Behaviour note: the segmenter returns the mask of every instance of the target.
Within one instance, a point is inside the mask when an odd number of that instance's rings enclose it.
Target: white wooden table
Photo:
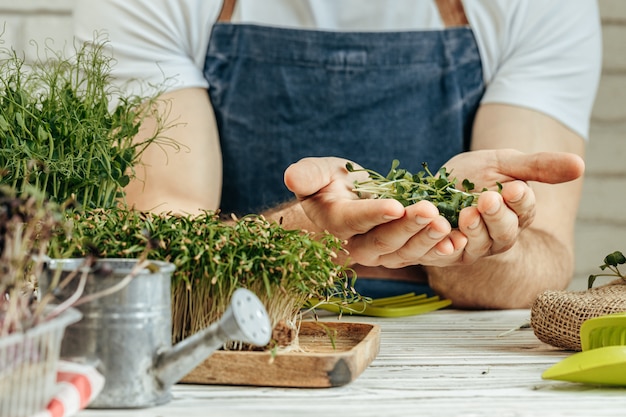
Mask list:
[[[172,401],[162,406],[138,410],[83,410],[78,417],[191,417],[232,416],[259,417],[270,416],[315,417],[408,416],[492,416],[497,417],[520,416],[626,416],[626,388],[601,388],[565,382],[541,380],[541,372],[572,353],[557,350],[539,341],[530,328],[501,335],[529,320],[529,310],[497,311],[467,311],[443,310],[422,315],[393,319],[344,316],[341,320],[374,323],[381,325],[381,346],[379,355],[355,381],[342,387],[314,389],[181,385],[174,386]]]

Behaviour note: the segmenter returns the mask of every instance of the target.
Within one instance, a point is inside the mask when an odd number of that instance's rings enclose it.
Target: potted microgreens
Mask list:
[[[341,241],[328,234],[316,236],[300,230],[290,231],[255,214],[227,222],[221,221],[217,213],[208,211],[198,215],[181,215],[141,213],[133,210],[124,203],[124,188],[133,176],[142,152],[150,145],[160,145],[176,152],[177,144],[163,135],[167,127],[159,110],[167,107],[158,102],[158,91],[152,96],[125,95],[123,89],[112,88],[111,77],[112,59],[106,56],[105,42],[96,41],[78,48],[73,58],[53,53],[46,59],[28,65],[13,52],[7,50],[0,69],[0,130],[6,144],[0,152],[1,182],[21,190],[29,184],[41,190],[53,201],[62,202],[72,198],[77,204],[75,209],[66,211],[72,226],[72,234],[59,233],[55,237],[55,246],[66,249],[59,255],[64,258],[93,255],[109,258],[134,258],[145,252],[151,259],[172,262],[177,266],[172,279],[173,340],[177,342],[205,327],[223,314],[232,293],[238,287],[245,287],[255,292],[265,303],[277,334],[290,336],[275,337],[274,344],[289,344],[294,340],[299,312],[308,298],[327,299],[340,295],[348,302],[357,296],[351,286],[353,275],[347,268],[333,264],[333,257],[341,248]],[[134,139],[147,116],[156,118],[157,126],[151,136],[139,143]]]
[[[145,260],[146,252],[137,254],[136,267],[129,271],[117,286],[111,286],[88,294],[84,291],[90,269],[98,260],[89,254],[77,262],[77,267],[64,276],[50,267],[52,260],[48,255],[58,253],[56,245],[59,235],[68,236],[73,232],[64,206],[46,199],[41,191],[31,187],[19,195],[10,187],[0,185],[0,416],[15,417],[29,417],[45,409],[55,393],[57,372],[66,328],[81,319],[81,313],[76,307],[118,291],[131,281],[149,263]],[[71,295],[61,302],[57,302],[55,295],[57,290],[66,290]],[[46,289],[41,286],[41,282],[48,282]]]

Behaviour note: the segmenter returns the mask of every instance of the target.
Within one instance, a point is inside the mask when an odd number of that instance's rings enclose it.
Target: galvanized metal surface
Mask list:
[[[233,296],[233,302],[221,320],[175,346],[171,345],[172,330],[171,315],[171,276],[175,266],[164,262],[152,261],[152,266],[157,266],[156,271],[141,269],[121,290],[81,305],[77,308],[83,313],[83,319],[67,329],[62,345],[62,357],[76,361],[96,364],[97,368],[105,377],[105,387],[91,404],[89,408],[145,408],[167,403],[171,397],[171,386],[179,380],[228,340],[235,340],[264,345],[270,340],[271,328],[266,311],[256,296],[247,290],[237,290]],[[114,287],[127,278],[137,261],[122,259],[103,259],[98,261],[97,267],[89,271],[84,291],[84,295],[93,294]],[[48,286],[57,270],[61,267],[65,276],[81,267],[82,259],[52,260],[42,286]],[[72,284],[59,292],[59,299],[67,299],[75,292],[80,280],[74,279]]]

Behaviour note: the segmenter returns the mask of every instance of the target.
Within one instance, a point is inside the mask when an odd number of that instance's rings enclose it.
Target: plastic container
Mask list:
[[[57,369],[60,356],[61,343],[66,327],[80,320],[82,316],[78,310],[71,308],[51,320],[42,323],[23,333],[16,333],[0,339],[0,417],[29,417],[40,411],[44,410],[55,393]]]

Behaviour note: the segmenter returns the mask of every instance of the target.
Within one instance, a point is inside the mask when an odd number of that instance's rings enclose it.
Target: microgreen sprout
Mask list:
[[[346,169],[350,172],[367,172],[370,176],[366,180],[354,182],[354,190],[360,197],[389,198],[396,200],[407,206],[422,200],[431,201],[438,209],[441,215],[445,217],[453,227],[458,227],[458,218],[460,211],[464,208],[476,205],[480,193],[474,191],[475,185],[465,178],[461,184],[462,190],[456,188],[457,179],[450,176],[451,172],[447,171],[445,167],[439,168],[437,175],[433,175],[426,163],[422,163],[423,170],[413,174],[405,169],[399,168],[399,160],[393,160],[391,168],[386,177],[370,169],[357,169],[350,163],[346,163]],[[502,186],[498,183],[498,189],[501,190]]]
[[[588,288],[591,289],[597,277],[603,276],[608,277],[615,277],[620,278],[624,281],[626,281],[626,277],[619,269],[619,265],[622,265],[626,263],[626,258],[619,250],[609,254],[604,258],[604,263],[598,267],[603,271],[608,270],[611,272],[590,275],[588,279]]]
[[[273,327],[282,322],[296,328],[302,307],[311,299],[340,299],[347,304],[361,299],[353,287],[356,276],[349,268],[333,263],[337,253],[343,250],[341,241],[328,233],[314,234],[299,230],[287,230],[278,223],[269,221],[259,215],[249,215],[226,223],[217,212],[205,211],[197,215],[181,215],[144,213],[123,208],[119,209],[110,208],[105,210],[97,209],[76,212],[71,219],[74,226],[72,236],[59,235],[59,246],[72,247],[72,253],[65,253],[64,257],[82,256],[97,247],[100,256],[133,258],[146,247],[148,236],[153,242],[149,254],[150,258],[175,263],[176,269],[172,276],[173,342],[180,341],[217,320],[224,313],[234,289],[244,286],[257,294],[266,307]]]

